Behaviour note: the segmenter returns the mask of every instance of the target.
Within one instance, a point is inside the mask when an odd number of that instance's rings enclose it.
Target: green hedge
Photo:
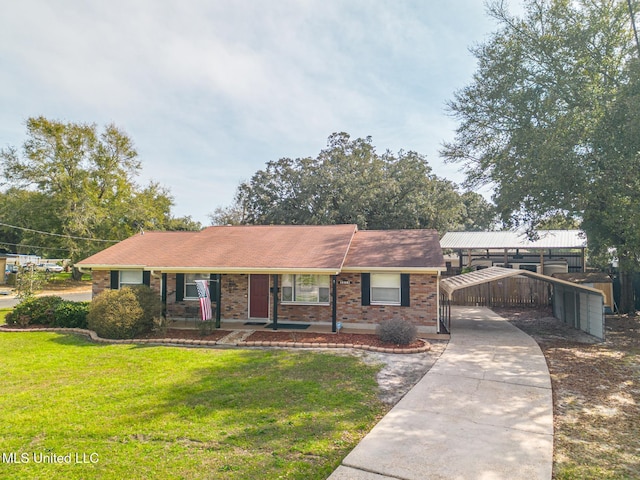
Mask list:
[[[90,302],[77,302],[64,300],[56,306],[54,313],[54,321],[53,325],[57,327],[74,328],[87,328],[87,318]]]
[[[52,326],[55,319],[54,314],[57,305],[64,300],[58,296],[43,296],[41,297],[31,297],[18,304],[6,319],[8,325],[17,324],[25,326],[34,324]]]
[[[76,302],[65,300],[58,296],[44,296],[40,297],[33,297],[23,301],[19,304],[7,315],[5,320],[8,325],[13,325],[17,324],[22,326],[33,325],[42,325],[54,327],[81,328],[87,328],[87,321],[86,319],[89,307],[89,302]]]

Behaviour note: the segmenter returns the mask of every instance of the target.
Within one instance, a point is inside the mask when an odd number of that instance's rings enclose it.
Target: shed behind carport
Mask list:
[[[553,313],[556,318],[573,327],[578,328],[604,341],[604,296],[602,291],[563,280],[524,270],[516,270],[496,267],[489,268],[447,278],[440,282],[440,289],[441,293],[439,333],[449,333],[450,327],[450,317],[451,299],[454,291],[461,289],[510,277],[521,275],[545,281],[551,284],[555,290],[552,299]]]

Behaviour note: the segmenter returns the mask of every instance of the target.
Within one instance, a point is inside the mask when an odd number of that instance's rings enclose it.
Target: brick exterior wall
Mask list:
[[[197,318],[199,315],[199,300],[190,300],[176,301],[176,274],[172,273],[168,273],[166,281],[167,285],[166,286],[167,297],[166,312],[167,317],[172,318]]]
[[[290,321],[313,322],[332,322],[331,311],[332,313],[331,305],[306,305],[284,304],[279,302],[278,307],[278,321]]]
[[[105,290],[110,289],[110,271],[94,270],[92,273],[92,297],[95,297]]]
[[[233,275],[222,275],[221,280],[222,284],[221,289],[221,302],[222,306],[221,315],[222,319],[248,319],[249,314],[248,309],[249,275],[243,274],[237,274]]]
[[[361,275],[357,273],[345,273],[337,276],[337,321],[355,323],[377,324],[387,319],[400,318],[407,320],[418,326],[436,326],[438,314],[437,282],[439,278],[434,274],[410,274],[410,306],[380,305],[361,306]],[[248,319],[249,289],[249,274],[227,274],[221,276],[221,319]],[[284,304],[278,299],[278,321],[331,322],[332,305],[306,305]],[[199,303],[197,299],[176,302],[176,274],[169,273],[167,277],[167,316],[171,318],[196,318],[199,314]],[[110,287],[110,271],[93,271],[93,296]],[[151,275],[151,288],[161,294],[161,274]],[[273,316],[273,294],[271,294],[269,304],[269,318]],[[272,275],[269,283],[273,284]]]
[[[221,314],[221,318],[226,319],[248,319],[248,275],[242,274],[236,275],[222,275],[221,286],[221,301],[222,307]],[[179,302],[176,301],[176,274],[167,274],[167,316],[171,318],[197,318],[199,315],[199,299],[186,299]],[[215,301],[213,304],[214,318],[215,316]]]
[[[361,273],[339,274],[337,281],[338,300],[337,305],[337,321],[373,324],[377,324],[385,320],[393,318],[401,318],[409,321],[418,326],[436,326],[438,313],[437,282],[437,275],[410,274],[410,306],[382,305],[375,305],[363,306],[361,300]]]

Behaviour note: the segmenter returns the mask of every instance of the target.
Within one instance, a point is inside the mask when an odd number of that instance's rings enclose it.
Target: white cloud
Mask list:
[[[112,0],[108,2],[25,0],[5,4],[0,22],[0,145],[22,143],[24,119],[37,115],[72,121],[104,123],[113,121],[133,138],[144,165],[144,178],[152,178],[168,186],[176,198],[178,214],[190,214],[203,222],[216,205],[230,203],[237,182],[249,177],[267,161],[287,156],[315,156],[325,145],[328,134],[345,130],[354,137],[371,135],[378,149],[410,149],[425,153],[438,176],[453,169],[436,158],[442,140],[450,138],[455,125],[444,113],[444,102],[469,80],[475,64],[467,49],[471,43],[481,41],[492,27],[479,0],[402,1],[330,0],[276,0],[265,2],[250,0]]]

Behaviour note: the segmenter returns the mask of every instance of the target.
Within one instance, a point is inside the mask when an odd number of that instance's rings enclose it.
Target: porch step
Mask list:
[[[255,331],[253,330],[237,330],[239,331],[234,331],[224,337],[217,342],[218,344],[229,345],[237,345],[237,343],[243,341]]]

